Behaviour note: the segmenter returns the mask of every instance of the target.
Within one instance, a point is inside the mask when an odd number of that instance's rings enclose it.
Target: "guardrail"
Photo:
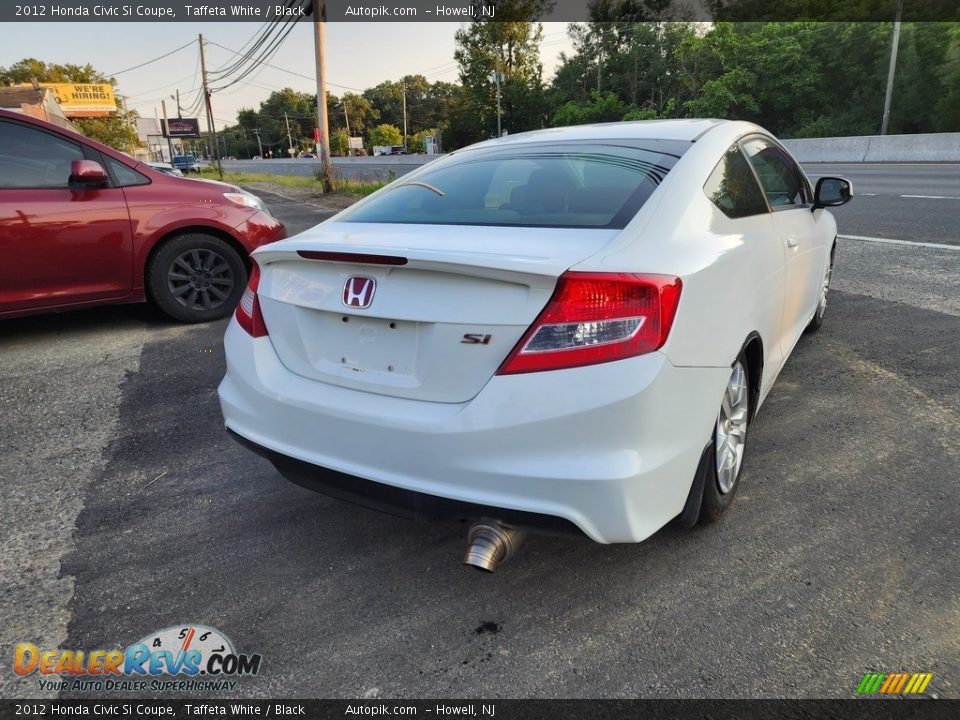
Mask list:
[[[960,162],[960,133],[928,133],[922,134],[792,139],[782,141],[801,163],[829,162]]]

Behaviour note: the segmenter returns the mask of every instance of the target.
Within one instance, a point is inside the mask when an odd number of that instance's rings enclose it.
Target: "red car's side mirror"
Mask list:
[[[92,160],[73,160],[71,163],[71,171],[69,181],[70,186],[78,186],[88,188],[99,187],[105,185],[108,181],[107,173],[100,163]]]

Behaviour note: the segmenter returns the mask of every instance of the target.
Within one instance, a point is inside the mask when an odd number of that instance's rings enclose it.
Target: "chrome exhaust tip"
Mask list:
[[[492,574],[498,566],[513,557],[526,536],[526,533],[496,521],[482,521],[472,525],[468,533],[468,548],[462,564],[464,564]]]

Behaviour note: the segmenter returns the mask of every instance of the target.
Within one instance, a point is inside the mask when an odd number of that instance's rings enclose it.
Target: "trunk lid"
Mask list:
[[[293,372],[318,381],[369,392],[417,400],[455,403],[468,401],[482,389],[551,297],[558,277],[569,268],[597,252],[619,234],[620,230],[420,225],[381,225],[329,222],[296,237],[260,248],[254,254],[262,270],[258,294],[269,336],[283,364]],[[403,265],[368,264],[349,257],[332,260],[306,259],[300,252],[375,255],[406,259]],[[359,307],[366,299],[366,280],[375,281],[368,307]],[[350,277],[359,278],[345,295],[344,287]]]

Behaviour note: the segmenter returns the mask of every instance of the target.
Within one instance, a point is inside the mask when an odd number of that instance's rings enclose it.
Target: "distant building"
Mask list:
[[[78,131],[64,114],[53,93],[49,88],[37,88],[21,86],[13,87],[0,87],[0,107],[46,121],[67,129]]]
[[[136,118],[136,129],[142,147],[138,148],[135,154],[138,159],[159,162],[171,162],[167,140],[163,137],[159,121],[153,118],[141,118]]]

